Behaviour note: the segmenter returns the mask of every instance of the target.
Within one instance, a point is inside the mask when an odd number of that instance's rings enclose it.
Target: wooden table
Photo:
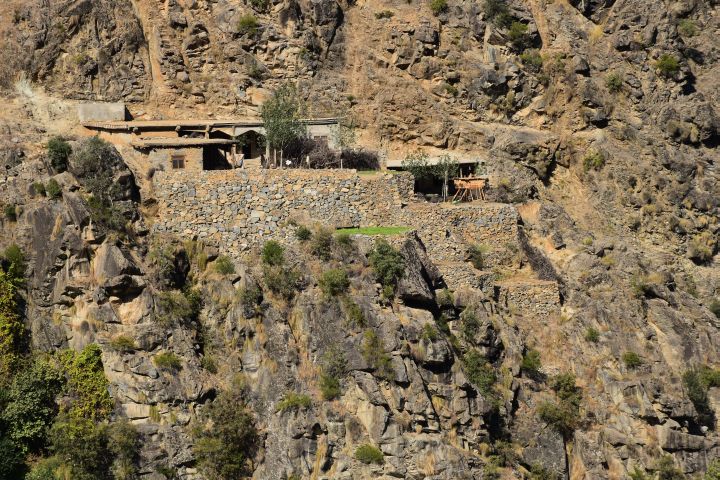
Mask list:
[[[452,200],[464,201],[465,200],[469,201],[481,199],[485,200],[484,191],[488,182],[488,176],[470,176],[466,177],[457,178],[453,180],[456,192]]]

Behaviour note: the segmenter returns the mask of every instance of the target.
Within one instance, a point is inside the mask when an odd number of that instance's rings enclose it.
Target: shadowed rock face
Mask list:
[[[717,2],[572,1],[562,2],[509,1],[508,13],[528,29],[490,18],[485,2],[448,0],[448,9],[435,17],[424,2],[270,1],[264,11],[231,1],[99,1],[7,3],[2,67],[10,80],[20,70],[51,96],[3,91],[7,112],[0,113],[0,204],[16,206],[17,222],[2,218],[0,247],[17,242],[29,257],[24,312],[35,350],[51,351],[99,342],[118,418],[130,418],[142,432],[141,478],[158,479],[157,468],[170,465],[185,479],[199,479],[190,430],[200,411],[240,373],[246,378],[246,397],[262,436],[253,477],[382,478],[478,478],[505,469],[519,476],[534,468],[574,478],[620,478],[637,468],[652,470],[666,454],[686,473],[700,475],[720,452],[720,443],[704,406],[691,402],[682,374],[698,365],[720,366],[719,321],[709,307],[720,294],[718,254],[718,36]],[[252,114],[274,87],[296,79],[313,115],[348,113],[357,120],[361,142],[396,159],[415,149],[481,158],[492,181],[486,197],[505,204],[519,220],[520,239],[458,239],[426,218],[423,227],[456,256],[434,266],[426,254],[437,247],[410,236],[394,242],[408,266],[391,303],[383,297],[366,257],[374,240],[356,238],[357,250],[320,261],[292,238],[285,257],[300,277],[291,300],[271,292],[255,253],[230,251],[226,244],[198,246],[181,230],[182,239],[162,239],[148,233],[156,219],[151,198],[137,198],[134,177],[117,156],[111,158],[119,194],[114,200],[132,227],[124,235],[105,230],[92,220],[84,177],[50,172],[43,146],[62,114],[60,98],[126,101],[132,113],[150,117],[233,116]],[[552,380],[562,372],[573,372],[582,395],[573,432],[563,434],[539,416],[541,405],[561,402]],[[347,268],[360,319],[345,300],[323,296],[316,282],[330,266]],[[342,351],[346,363],[337,400],[323,400],[319,382],[328,357]],[[185,285],[195,287],[204,303],[199,314],[168,316],[167,295]],[[358,445],[375,444],[385,454],[383,466],[365,465],[353,457]],[[53,199],[33,193],[32,183],[52,177],[63,187],[62,197]],[[278,405],[289,390],[311,396],[311,407],[278,411]],[[250,259],[231,274],[218,274],[212,262],[220,254]],[[172,350],[183,364],[177,373],[156,367],[154,356]],[[488,254],[480,271],[463,259],[471,243]],[[520,365],[531,349],[540,352],[540,372],[530,373]],[[119,351],[110,344],[121,335],[136,341],[131,351]],[[718,388],[708,389],[708,409],[720,409]],[[629,366],[622,356],[636,352],[641,364]],[[156,242],[171,244],[164,257]],[[262,291],[246,297],[253,285]]]

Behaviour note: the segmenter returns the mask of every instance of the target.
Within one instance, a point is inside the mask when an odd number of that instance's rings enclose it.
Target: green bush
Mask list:
[[[109,344],[110,348],[116,351],[124,353],[131,352],[137,349],[137,345],[133,339],[127,336],[123,335],[119,335],[110,340]]]
[[[81,418],[99,421],[107,418],[113,410],[114,404],[109,394],[108,381],[105,375],[101,356],[102,352],[99,346],[95,344],[89,344],[80,352],[69,350],[62,351],[57,353],[60,362],[64,369],[67,380],[66,392],[72,403],[68,411],[70,418]]]
[[[7,274],[7,279],[11,281],[16,287],[24,284],[26,267],[25,257],[20,247],[16,244],[10,244],[4,251],[2,256],[4,262],[0,262],[0,266],[4,267]],[[7,265],[2,265],[4,263]]]
[[[109,449],[108,434],[108,426],[103,423],[97,424],[86,418],[62,417],[52,425],[49,436],[51,446],[50,450],[61,460],[65,468],[70,469],[70,477],[74,480],[95,480],[109,477],[110,470],[112,463],[112,454]]]
[[[50,179],[47,184],[45,188],[47,193],[47,196],[52,199],[58,199],[62,194],[62,189],[58,182],[54,179]]]
[[[209,373],[216,374],[218,371],[217,363],[214,357],[210,355],[206,355],[201,358],[200,363],[202,368],[209,372]]]
[[[235,273],[235,267],[232,261],[227,255],[222,255],[217,258],[213,264],[216,271],[223,275],[229,275]]]
[[[566,438],[569,438],[577,427],[579,418],[577,410],[571,406],[562,402],[558,403],[546,401],[540,404],[537,411],[541,420],[557,431]]]
[[[126,421],[119,421],[109,425],[107,432],[108,438],[108,449],[112,456],[113,460],[110,470],[113,474],[113,478],[117,480],[129,480],[137,478],[137,474],[139,470],[139,460],[140,438],[139,432],[135,426]]]
[[[32,184],[32,188],[35,195],[44,196],[46,195],[46,190],[45,185],[41,182],[35,182]]]
[[[430,0],[430,8],[434,15],[439,15],[447,11],[448,7],[447,0]]]
[[[312,237],[312,233],[310,229],[302,225],[296,228],[295,235],[298,240],[302,242],[306,242],[310,240]]]
[[[480,323],[476,316],[475,311],[471,308],[467,308],[460,314],[460,331],[464,340],[469,343],[473,343],[480,329]]]
[[[376,19],[388,19],[393,17],[394,16],[394,12],[390,10],[382,10],[384,11],[376,12],[374,15]]]
[[[606,161],[605,156],[600,152],[596,150],[589,150],[583,158],[583,168],[585,172],[587,172],[592,169],[593,170],[599,170],[605,165]]]
[[[677,29],[680,34],[684,37],[690,37],[694,36],[698,34],[698,28],[696,24],[692,20],[688,19],[682,19],[678,24]]]
[[[615,93],[620,91],[622,87],[623,83],[623,78],[618,72],[612,72],[607,75],[606,80],[606,85],[609,91]]]
[[[284,250],[283,246],[276,241],[270,240],[263,245],[262,252],[262,262],[266,265],[279,266],[284,264]]]
[[[177,355],[172,352],[163,352],[158,354],[153,357],[153,361],[157,368],[168,371],[178,371],[182,368],[182,364],[181,360]]]
[[[53,137],[48,141],[47,148],[48,157],[50,161],[52,168],[58,173],[64,172],[67,168],[68,164],[68,159],[72,151],[70,144],[61,137]]]
[[[399,279],[403,276],[405,268],[405,261],[401,254],[384,239],[378,239],[369,257],[370,264],[374,271],[377,279],[384,287],[390,287],[395,288]]]
[[[485,264],[484,259],[489,250],[487,246],[479,244],[474,244],[469,246],[467,255],[468,261],[472,264],[475,269],[481,270],[485,268]]]
[[[179,323],[186,323],[195,320],[199,314],[202,306],[200,297],[196,291],[189,290],[183,291],[175,290],[159,292],[155,297],[157,301],[155,316],[155,321],[160,325],[167,328]]]
[[[195,441],[193,448],[199,470],[207,478],[222,480],[233,480],[251,475],[253,470],[251,462],[257,452],[260,440],[253,418],[244,401],[242,385],[234,384],[230,390],[224,391],[204,409],[200,425],[192,431]]]
[[[437,294],[437,302],[438,306],[442,309],[447,309],[454,308],[454,300],[453,293],[449,289],[445,288]]]
[[[695,407],[698,414],[698,420],[700,424],[710,427],[714,427],[715,421],[715,414],[710,404],[708,396],[708,390],[712,387],[720,387],[720,370],[714,370],[706,366],[700,366],[687,371],[683,374],[683,382],[689,398]]]
[[[347,374],[347,361],[342,351],[336,347],[332,347],[323,355],[322,362],[322,372],[320,378],[320,387],[322,395],[325,400],[331,400],[340,396],[341,392],[340,380]]]
[[[295,269],[278,266],[265,265],[263,269],[264,280],[265,284],[270,291],[288,300],[292,298],[297,292],[300,286],[301,276]]]
[[[253,281],[252,283],[243,288],[240,289],[238,293],[239,302],[248,316],[253,316],[257,313],[258,307],[262,301],[262,291]]]
[[[436,327],[430,323],[425,323],[420,336],[424,341],[433,342],[439,339],[439,333]]]
[[[13,222],[17,221],[17,214],[16,205],[14,204],[5,204],[3,209],[5,218],[10,221]]]
[[[277,410],[281,411],[302,409],[306,409],[310,407],[312,403],[312,399],[307,395],[294,392],[287,392],[284,396],[282,400],[278,403]]]
[[[250,2],[253,8],[259,11],[265,11],[267,8],[269,4],[269,0],[250,0]]]
[[[242,15],[238,21],[237,28],[237,32],[241,35],[255,35],[258,31],[260,25],[258,19],[254,15],[250,14],[245,14],[247,15]]]
[[[331,256],[333,239],[332,231],[322,228],[315,232],[310,243],[310,250],[313,255],[325,261],[330,260]]]
[[[655,64],[656,68],[663,77],[669,78],[675,75],[680,69],[680,64],[677,58],[671,55],[667,54],[662,54]]]
[[[622,360],[627,368],[631,369],[635,369],[643,364],[641,357],[636,353],[631,351],[627,351],[622,354]]]
[[[512,18],[509,12],[509,8],[504,0],[485,0],[484,9],[487,20],[492,21],[499,26],[507,26],[511,24]]]
[[[370,367],[375,370],[376,374],[381,377],[389,380],[395,377],[390,357],[385,351],[381,340],[371,328],[365,331],[361,350],[362,356]]]
[[[521,363],[521,369],[523,373],[527,375],[531,378],[536,378],[540,376],[541,360],[540,353],[534,349],[529,349],[523,356]]]
[[[530,49],[523,52],[520,56],[521,62],[529,69],[535,72],[539,72],[542,67],[543,63],[543,59],[539,51],[535,49]]]
[[[17,296],[17,284],[12,277],[0,269],[0,388],[11,378],[11,373],[20,359],[20,355],[23,350],[26,339],[25,327],[22,319],[18,313]]]
[[[45,446],[49,428],[58,411],[58,407],[55,400],[57,395],[60,394],[65,383],[65,378],[59,370],[43,359],[37,357],[29,367],[19,370],[14,376],[10,385],[3,393],[3,399],[4,409],[0,409],[0,433],[13,446],[15,450],[23,455],[39,453]]]
[[[704,480],[720,480],[720,459],[715,459],[710,462],[704,477]]]
[[[590,327],[586,330],[585,335],[585,340],[592,343],[598,343],[600,338],[600,332],[596,329],[592,327]]]
[[[528,26],[518,21],[513,21],[510,26],[508,32],[508,36],[514,48],[518,50],[523,50],[527,42],[527,36]]]
[[[363,444],[356,449],[355,454],[355,458],[359,461],[366,464],[378,464],[380,465],[384,463],[384,456],[381,450],[374,446],[369,444]]]
[[[358,304],[354,300],[348,296],[343,296],[341,300],[342,307],[344,311],[346,320],[348,324],[353,327],[364,327],[366,324],[365,318],[362,310]]]
[[[493,388],[497,380],[497,375],[495,370],[491,364],[476,350],[469,350],[463,357],[463,363],[465,372],[471,383],[477,387],[479,392],[485,396],[489,396],[493,394]]]
[[[331,269],[324,272],[318,282],[322,291],[326,296],[333,297],[346,292],[350,285],[349,279],[346,271],[342,269]]]

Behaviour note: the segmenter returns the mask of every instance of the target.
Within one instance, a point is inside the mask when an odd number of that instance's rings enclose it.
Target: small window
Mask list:
[[[172,168],[175,169],[184,169],[185,167],[185,156],[180,154],[175,154],[171,156],[172,164]]]

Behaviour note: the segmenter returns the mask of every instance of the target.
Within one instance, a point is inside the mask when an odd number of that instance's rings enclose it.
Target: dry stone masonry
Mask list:
[[[408,173],[392,174],[359,175],[353,170],[291,170],[232,170],[195,172],[167,171],[157,173],[153,181],[160,205],[158,220],[154,226],[155,232],[197,239],[216,245],[232,256],[241,257],[271,238],[294,243],[296,224],[320,224],[332,227],[406,226],[415,230],[449,285],[465,285],[491,294],[495,285],[493,272],[478,272],[467,261],[469,246],[475,245],[483,247],[485,267],[489,269],[507,262],[508,252],[517,251],[518,213],[512,205],[491,203],[452,204],[434,204],[419,200],[414,196],[412,176]],[[503,289],[511,301],[527,310],[544,316],[556,311],[559,300],[557,285],[553,282],[541,285],[535,283],[527,288]],[[538,302],[534,298],[539,288],[544,301]]]

